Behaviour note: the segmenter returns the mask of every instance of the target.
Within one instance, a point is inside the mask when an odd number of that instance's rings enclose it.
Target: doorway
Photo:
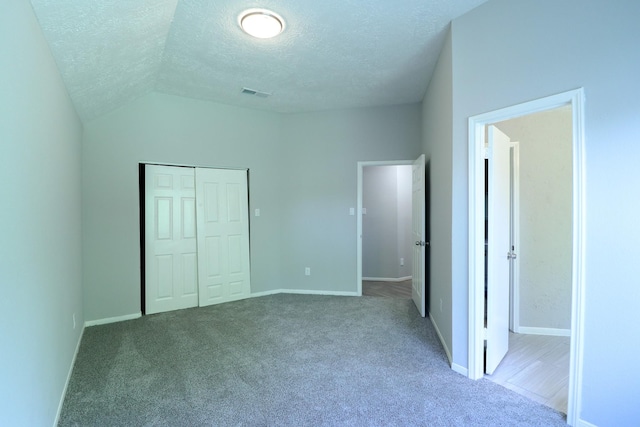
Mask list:
[[[582,369],[583,292],[584,288],[583,268],[584,264],[584,231],[583,214],[584,210],[583,143],[583,119],[584,115],[583,90],[579,89],[469,118],[469,367],[468,376],[473,379],[482,378],[484,369],[484,279],[485,275],[484,252],[484,217],[485,198],[484,183],[484,149],[487,138],[487,128],[491,124],[538,112],[550,110],[570,105],[572,121],[572,138],[571,149],[572,169],[571,180],[572,184],[571,219],[571,280],[570,361],[567,418],[569,424],[574,424],[580,411],[580,399],[579,395]]]
[[[248,170],[240,170],[140,164],[141,212],[141,275],[142,309],[145,315],[191,307],[211,305],[246,298],[250,295],[249,235],[248,196]]]
[[[411,198],[410,204],[411,208],[411,232],[409,236],[403,237],[409,252],[403,263],[400,256],[393,256],[392,263],[405,264],[401,267],[411,267],[409,276],[399,277],[403,279],[411,278],[411,297],[423,318],[426,312],[425,289],[426,285],[425,276],[426,253],[425,212],[425,159],[424,155],[413,161],[380,161],[358,162],[357,197],[357,209],[352,209],[351,214],[357,216],[357,295],[362,295],[363,266],[363,217],[369,213],[363,203],[365,168],[386,167],[396,167],[405,166],[411,168],[411,177],[403,185],[409,186],[410,192],[406,195]]]
[[[490,197],[488,229],[490,237],[503,234],[505,242],[488,241],[488,255],[492,256],[487,274],[492,280],[486,283],[492,287],[487,300],[495,305],[486,311],[496,318],[496,299],[502,299],[504,343],[505,347],[493,361],[489,356],[496,353],[495,329],[487,338],[485,361],[486,378],[562,412],[567,413],[567,396],[571,315],[571,266],[572,244],[571,236],[572,164],[571,152],[572,110],[570,106],[529,114],[487,126],[489,145],[493,147],[487,156],[494,165],[489,164],[485,171],[491,178],[486,180],[485,187],[494,191],[505,183],[504,199],[500,205],[498,196]],[[504,268],[504,295],[496,284],[501,264]],[[505,154],[503,159],[495,155],[504,140]],[[494,217],[501,207],[505,210],[503,221]],[[494,164],[502,160],[502,168]]]

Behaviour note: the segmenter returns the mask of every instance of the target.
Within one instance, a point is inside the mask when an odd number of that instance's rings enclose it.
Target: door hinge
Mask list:
[[[488,330],[489,329],[485,328],[483,330],[483,340],[486,341],[487,341],[488,334]]]

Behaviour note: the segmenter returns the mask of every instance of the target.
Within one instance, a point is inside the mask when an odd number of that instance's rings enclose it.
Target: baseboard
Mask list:
[[[85,323],[85,327],[92,326],[100,325],[119,322],[123,321],[136,319],[141,317],[141,312],[138,313],[108,318],[86,321]]]
[[[524,334],[539,335],[556,336],[560,336],[571,337],[571,329],[548,328],[528,327],[521,326],[517,329],[517,333]]]
[[[466,377],[468,377],[468,369],[462,366],[452,362],[451,367],[453,371],[462,375]]]
[[[314,290],[310,290],[276,289],[278,290],[273,290],[255,293],[250,295],[251,298],[258,297],[273,295],[278,294],[290,294],[313,295],[340,296],[359,296],[357,292],[345,291],[332,291]]]
[[[75,364],[76,359],[79,352],[80,346],[84,333],[85,327],[83,326],[79,336],[71,363],[69,368],[68,373],[63,389],[60,399],[55,419],[53,426],[55,427],[58,425],[64,401],[68,387],[73,371]]]
[[[335,291],[313,290],[306,290],[280,289],[280,293],[292,294],[315,295],[338,296],[358,296],[358,292],[344,291]]]
[[[282,293],[282,290],[280,289],[276,289],[278,290],[272,290],[254,293],[251,293],[249,297],[251,298],[267,296],[277,294]]]
[[[434,328],[446,354],[449,362],[449,365],[453,367],[452,356],[450,351],[447,346],[443,337],[438,327],[430,313],[429,314],[429,318]]]
[[[574,427],[598,427],[594,424],[592,424],[588,422],[578,418],[576,423]]]
[[[412,279],[412,276],[404,276],[406,277],[394,278],[390,278],[370,277],[363,277],[362,280],[365,281],[372,281],[393,282],[400,282]]]

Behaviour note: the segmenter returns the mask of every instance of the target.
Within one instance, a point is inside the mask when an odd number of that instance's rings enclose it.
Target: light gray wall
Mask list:
[[[572,111],[569,106],[558,109],[537,113],[495,124],[513,140],[519,141],[520,189],[520,242],[517,250],[520,275],[519,281],[520,297],[519,314],[519,327],[571,329],[572,247]]]
[[[339,292],[357,292],[356,217],[349,215],[349,207],[356,207],[357,191],[357,161],[417,159],[420,149],[420,104],[398,106],[293,114],[284,117],[284,155],[281,162],[285,176],[283,189],[282,264],[283,284],[290,289]],[[311,267],[312,276],[304,276],[304,266]]]
[[[430,305],[428,309],[432,321],[438,329],[448,353],[452,353],[454,347],[466,340],[466,336],[459,334],[453,337],[452,330],[453,325],[452,312],[452,230],[451,226],[452,204],[452,154],[451,150],[453,101],[452,72],[452,39],[449,31],[424,99],[422,112],[423,142],[423,150],[430,165],[430,184],[431,210],[429,227],[431,231],[430,246]]]
[[[349,216],[349,207],[355,207],[357,161],[375,159],[405,159],[415,155],[419,141],[419,105],[292,115],[282,115],[153,93],[108,115],[88,123],[85,127],[83,154],[83,236],[85,303],[86,317],[91,320],[130,315],[140,312],[140,269],[138,183],[138,163],[142,161],[163,163],[250,169],[250,193],[252,292],[257,293],[281,288],[356,292],[356,275],[355,216]],[[252,216],[255,208],[261,208],[261,217]],[[311,276],[304,276],[304,267],[311,267]]]
[[[0,15],[0,182],[0,198],[2,205],[0,212],[0,280],[2,291],[0,305],[0,426],[51,426],[54,422],[83,324],[81,276],[80,179],[80,146],[82,129],[28,0],[9,0],[2,3]],[[73,328],[72,316],[76,313],[77,328]]]
[[[452,178],[453,214],[451,220],[440,225],[454,231],[452,269],[461,276],[461,280],[453,280],[454,335],[464,337],[459,346],[454,343],[454,360],[467,367],[468,246],[467,235],[468,156],[467,117],[584,86],[586,99],[585,138],[586,230],[584,364],[581,419],[598,426],[637,425],[640,420],[640,372],[635,368],[640,352],[640,334],[634,325],[640,324],[640,288],[638,280],[640,273],[637,243],[640,239],[638,221],[640,174],[638,163],[640,156],[640,78],[640,52],[637,43],[640,38],[640,2],[632,1],[567,0],[560,2],[548,0],[492,0],[452,22],[453,56],[453,161]]]
[[[364,278],[379,278],[394,279],[410,276],[412,271],[411,249],[410,245],[411,233],[411,195],[412,175],[411,166],[397,166],[370,166],[363,168],[363,207],[367,209],[362,221],[363,232],[362,243],[362,273]],[[400,266],[400,258],[404,258],[404,266]]]

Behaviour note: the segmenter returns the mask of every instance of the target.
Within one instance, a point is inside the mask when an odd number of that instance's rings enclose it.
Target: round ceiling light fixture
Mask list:
[[[284,20],[277,14],[271,11],[264,9],[250,9],[243,12],[239,17],[239,25],[246,33],[254,37],[264,39],[275,37],[284,30]]]

